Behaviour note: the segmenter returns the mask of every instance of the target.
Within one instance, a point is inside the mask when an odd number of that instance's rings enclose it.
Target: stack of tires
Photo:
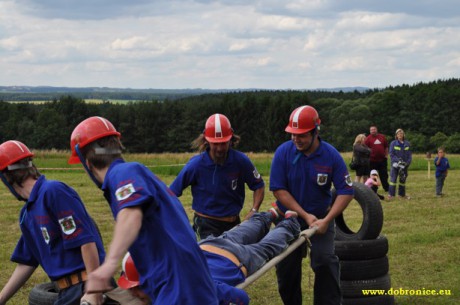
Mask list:
[[[341,284],[343,299],[343,305],[394,305],[394,297],[389,295],[376,295],[366,294],[366,291],[372,290],[375,294],[375,290],[388,291],[391,287],[389,272],[389,263],[387,255],[388,249],[388,241],[386,237],[380,234],[383,224],[383,210],[378,196],[369,188],[361,183],[353,183],[355,194],[354,198],[360,206],[363,212],[363,222],[360,228],[355,232],[348,227],[342,214],[336,218],[336,234],[335,247],[336,255],[340,258]]]

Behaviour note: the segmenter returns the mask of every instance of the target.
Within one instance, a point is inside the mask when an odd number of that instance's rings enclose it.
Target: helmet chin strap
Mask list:
[[[0,178],[10,191],[19,201],[26,201],[28,200],[22,197],[22,196],[17,193],[13,186],[9,183],[4,175],[0,171]]]
[[[99,189],[100,188],[102,187],[102,183],[98,181],[92,172],[89,168],[86,163],[86,159],[83,156],[79,148],[79,144],[78,144],[75,146],[75,150],[83,166],[91,179],[96,185]]]
[[[313,145],[315,140],[318,136],[318,132],[319,126],[317,126],[311,131],[310,131],[312,134],[312,139],[309,145],[304,151],[306,152],[310,150],[310,149]],[[292,163],[294,166],[302,155],[302,151],[297,150],[297,153]]]
[[[318,131],[319,127],[317,124],[314,129],[311,131],[310,131],[312,135],[312,137],[311,141],[309,145],[305,150],[305,152],[308,152],[311,148],[313,146],[314,142],[318,135]]]

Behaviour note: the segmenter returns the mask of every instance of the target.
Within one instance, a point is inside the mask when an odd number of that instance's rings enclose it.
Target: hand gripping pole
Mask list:
[[[244,282],[237,285],[236,288],[244,289],[255,281],[259,278],[274,266],[284,259],[287,256],[291,253],[310,238],[310,237],[314,235],[317,230],[317,227],[313,227],[305,230],[301,232],[298,238],[292,243],[280,254],[269,261],[261,268],[257,271],[248,277],[246,279]]]

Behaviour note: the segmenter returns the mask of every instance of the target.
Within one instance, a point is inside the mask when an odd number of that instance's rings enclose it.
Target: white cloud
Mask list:
[[[460,71],[459,59],[460,41],[455,37],[460,37],[460,7],[451,1],[420,1],[414,6],[412,1],[339,0],[252,1],[134,0],[129,2],[118,0],[2,0],[0,4],[0,62],[2,69],[0,85],[100,86],[142,88],[183,88],[190,87],[213,88],[301,88],[359,86],[379,87],[458,76]]]

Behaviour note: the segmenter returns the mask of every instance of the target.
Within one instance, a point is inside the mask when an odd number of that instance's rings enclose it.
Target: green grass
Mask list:
[[[445,197],[437,199],[434,195],[434,177],[433,166],[429,177],[427,171],[427,162],[422,155],[414,157],[414,166],[410,169],[407,184],[407,192],[413,198],[408,200],[382,201],[385,219],[382,233],[388,237],[390,246],[389,255],[391,280],[393,289],[451,289],[453,296],[398,296],[396,300],[398,305],[452,305],[460,303],[460,265],[457,260],[460,252],[460,225],[458,218],[460,211],[460,185],[458,181],[460,177],[460,155],[448,155],[452,168],[446,180]],[[61,180],[76,189],[85,203],[89,212],[99,225],[106,247],[109,245],[112,236],[113,222],[111,212],[101,192],[90,180],[80,166],[68,166],[66,162],[69,152],[46,151],[36,153],[36,164],[49,179]],[[22,203],[14,199],[5,186],[0,186],[0,222],[3,241],[0,245],[0,287],[4,286],[16,265],[8,261],[19,237],[18,216]],[[193,154],[134,154],[125,156],[130,161],[136,160],[149,166],[168,185],[182,167]],[[247,288],[253,304],[280,305],[282,303],[277,292],[276,277],[273,269]],[[28,293],[35,284],[49,281],[43,271],[39,268],[27,283],[8,304],[17,305],[27,304]],[[304,304],[312,304],[312,294],[314,274],[309,267],[309,259],[305,259],[303,271]],[[272,154],[249,154],[268,184],[269,172]],[[359,228],[362,215],[357,203],[353,201],[345,213],[345,218],[353,230]],[[192,213],[190,188],[180,199],[190,217]],[[274,198],[266,186],[266,195],[262,209],[268,209]],[[251,193],[248,192],[244,215],[250,209]],[[346,152],[343,157],[347,160],[352,156]],[[67,170],[57,169],[63,167],[72,168]]]

